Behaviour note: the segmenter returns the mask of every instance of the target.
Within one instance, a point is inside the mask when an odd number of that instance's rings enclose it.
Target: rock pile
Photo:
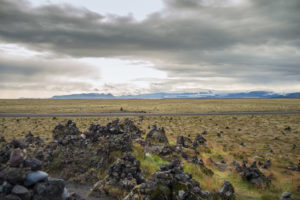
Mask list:
[[[259,170],[257,166],[256,161],[254,161],[249,168],[247,167],[245,162],[241,168],[241,166],[237,166],[238,171],[241,171],[241,175],[243,179],[250,183],[259,187],[263,187],[264,188],[269,186],[271,182],[271,180],[270,180]]]
[[[80,200],[84,199],[78,195],[73,194],[69,195],[65,187],[64,180],[60,179],[56,179],[48,177],[48,174],[42,171],[42,163],[38,159],[34,158],[27,158],[26,152],[18,148],[11,151],[9,160],[7,162],[3,167],[0,172],[0,199],[11,200],[70,200],[73,195],[77,196],[78,198],[72,200]]]
[[[148,181],[137,186],[132,190],[132,192],[125,197],[124,200],[146,200],[162,199],[171,200],[175,199],[182,200],[201,200],[216,199],[220,198],[225,200],[226,199],[234,199],[234,190],[229,182],[218,191],[217,193],[213,194],[201,189],[200,184],[196,181],[192,179],[192,175],[188,174],[183,171],[183,165],[179,159],[175,159],[169,165],[165,165],[161,166],[160,170],[151,175]]]
[[[204,145],[206,143],[206,139],[200,134],[197,134],[195,138],[193,143],[193,147],[196,148],[200,145]]]
[[[155,126],[154,124],[152,128],[150,131],[146,136],[146,142],[155,143],[162,143],[166,144],[170,143],[168,142],[168,138],[166,136],[165,131],[163,127],[161,128],[157,128],[156,124]]]
[[[121,134],[129,134],[132,139],[136,139],[141,137],[142,132],[134,123],[134,122],[126,118],[122,124],[119,119],[117,119],[113,121],[104,126],[102,126],[99,124],[94,124],[92,123],[88,129],[89,130],[83,134],[85,134],[87,138],[91,139],[94,142],[98,142],[101,137],[114,135]]]
[[[96,184],[99,190],[104,192],[110,195],[116,195],[115,192],[116,190],[120,191],[124,191],[124,190],[128,192],[130,191],[137,185],[145,182],[145,176],[141,171],[140,166],[140,162],[133,157],[130,153],[126,153],[119,159],[110,166],[108,172],[108,176],[103,180]],[[111,191],[113,187],[114,191]]]
[[[57,140],[62,139],[63,139],[68,136],[73,136],[80,135],[81,133],[78,128],[77,129],[76,123],[69,119],[65,125],[60,124],[55,127],[53,131],[53,138]]]
[[[185,148],[189,148],[193,146],[193,143],[191,139],[187,137],[182,136],[178,136],[177,139],[177,146],[180,146]]]

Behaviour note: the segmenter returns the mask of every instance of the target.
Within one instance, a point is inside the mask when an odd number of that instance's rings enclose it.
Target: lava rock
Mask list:
[[[271,181],[257,168],[256,161],[254,161],[250,167],[243,167],[242,172],[242,178],[247,181],[259,187],[265,187],[269,186],[269,185]]]
[[[122,200],[148,199],[150,200],[159,199],[171,200],[176,199],[176,200],[195,199],[207,200],[212,198],[212,195],[208,192],[201,189],[200,185],[197,181],[193,180],[191,174],[188,174],[183,171],[183,165],[179,159],[174,159],[169,165],[165,165],[161,166],[160,170],[151,175],[148,181],[137,186]]]
[[[7,181],[11,184],[15,185],[23,182],[25,178],[25,170],[22,168],[6,167],[8,168],[3,169],[0,173],[0,180]]]
[[[19,197],[23,200],[30,200],[31,198],[31,194],[29,190],[23,186],[21,185],[15,185],[12,190],[11,192],[13,192],[11,193]]]
[[[63,196],[65,185],[63,180],[61,179],[49,179],[46,181],[37,183],[34,188],[34,200],[63,200]]]
[[[80,135],[81,133],[78,128],[77,129],[76,123],[69,119],[65,125],[62,125],[60,124],[55,127],[53,131],[53,138],[56,139],[62,139],[66,136],[71,135]]]
[[[27,167],[28,167],[33,171],[37,171],[42,169],[42,162],[39,160],[35,158],[29,158],[31,159],[26,159],[24,162],[24,166]]]
[[[231,200],[235,199],[235,192],[233,187],[231,183],[227,181],[224,181],[224,182],[223,186],[219,189],[217,193],[218,193],[218,194],[221,198],[223,200]]]

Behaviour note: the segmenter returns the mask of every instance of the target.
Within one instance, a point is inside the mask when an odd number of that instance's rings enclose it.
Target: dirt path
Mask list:
[[[85,185],[79,184],[68,182],[66,182],[66,188],[67,188],[69,193],[75,192],[83,197],[87,200],[114,200],[113,198],[106,196],[92,196],[92,195],[88,197],[86,196],[89,192],[93,185]]]
[[[126,112],[96,113],[0,113],[0,117],[104,117],[117,116],[115,117],[130,116],[189,116],[210,115],[261,115],[282,114],[300,114],[300,111],[247,111],[245,112],[212,112],[190,113],[146,113],[130,112]]]

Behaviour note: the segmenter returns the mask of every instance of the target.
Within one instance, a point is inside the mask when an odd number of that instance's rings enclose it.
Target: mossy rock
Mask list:
[[[172,193],[173,193],[172,195],[173,197],[178,196],[179,192],[179,191],[184,190],[182,191],[186,191],[188,190],[187,185],[183,183],[178,182],[172,185]]]
[[[105,185],[103,189],[104,189],[104,190],[109,196],[114,197],[118,199],[122,199],[128,192],[120,187],[112,185]]]
[[[169,199],[169,198],[171,195],[171,191],[168,186],[162,185],[161,184],[159,185],[152,191],[150,196],[150,200],[165,199]]]

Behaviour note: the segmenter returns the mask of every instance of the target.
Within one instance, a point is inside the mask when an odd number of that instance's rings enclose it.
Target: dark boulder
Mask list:
[[[27,167],[28,167],[33,171],[37,171],[42,169],[42,162],[39,160],[35,158],[29,158],[31,159],[26,159],[24,162],[24,166]]]
[[[63,196],[65,185],[63,180],[59,179],[49,179],[46,181],[37,183],[34,188],[34,200],[63,200]]]
[[[31,200],[31,192],[25,187],[21,185],[15,185],[12,190],[11,193],[19,197],[23,200]]]
[[[0,181],[8,181],[9,183],[14,185],[23,183],[24,180],[26,175],[26,170],[22,168],[8,167],[4,169],[0,172]]]

